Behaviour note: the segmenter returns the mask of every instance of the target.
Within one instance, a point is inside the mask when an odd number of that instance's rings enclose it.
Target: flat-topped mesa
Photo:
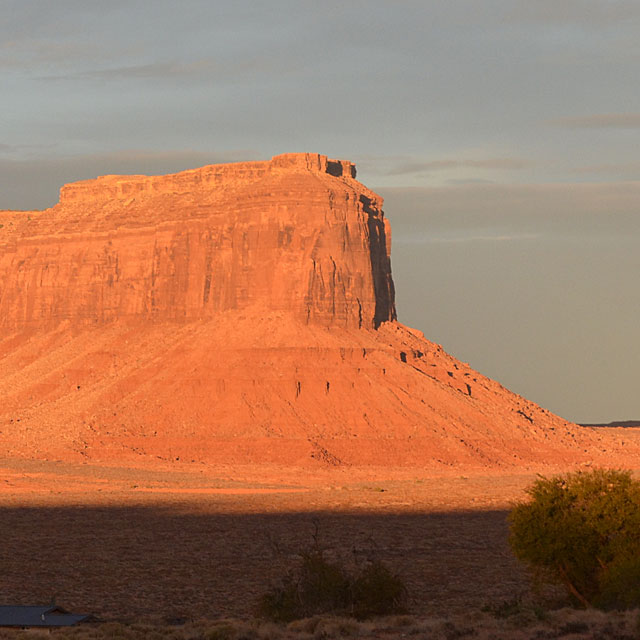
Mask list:
[[[320,154],[302,153],[276,156],[270,161],[213,165],[164,176],[105,176],[63,186],[58,206],[26,217],[15,213],[0,214],[12,222],[0,227],[0,327],[52,326],[62,321],[92,325],[119,320],[182,321],[212,318],[218,313],[232,310],[285,311],[310,324],[355,328],[373,328],[395,318],[394,291],[390,265],[390,229],[382,210],[382,198],[355,180],[355,166],[349,161],[332,160]]]
[[[258,180],[266,175],[283,171],[290,172],[304,171],[329,174],[335,177],[356,178],[356,166],[348,161],[328,159],[325,155],[309,153],[289,153],[275,156],[269,161],[258,161],[211,165],[174,174],[156,176],[138,175],[108,175],[64,185],[60,191],[60,205],[66,205],[85,201],[90,198],[95,201],[106,201],[167,194],[177,195],[182,193],[207,190],[217,187],[231,184],[237,181],[248,182]]]

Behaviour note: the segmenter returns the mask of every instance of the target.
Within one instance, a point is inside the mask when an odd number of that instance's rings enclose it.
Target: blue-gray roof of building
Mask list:
[[[93,616],[81,614],[73,614],[56,605],[32,606],[10,605],[0,605],[0,627],[53,627],[70,626],[83,621],[88,621]]]

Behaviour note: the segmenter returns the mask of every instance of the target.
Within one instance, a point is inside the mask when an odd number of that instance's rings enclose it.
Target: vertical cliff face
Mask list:
[[[356,328],[374,328],[384,321],[395,319],[394,295],[390,264],[390,231],[382,210],[382,199],[355,180],[355,167],[349,162],[331,160],[318,154],[285,154],[266,162],[215,165],[166,176],[107,176],[62,187],[59,205],[41,212],[0,212],[0,327],[16,329],[27,326],[54,326],[62,321],[89,326],[118,320],[179,321],[212,318],[218,313],[231,310],[285,311],[310,324]]]
[[[625,466],[639,455],[640,441],[632,443],[627,429],[622,437],[581,430],[507,390],[448,355],[417,332],[395,322],[394,295],[390,264],[390,230],[382,211],[382,199],[355,180],[354,165],[315,154],[287,154],[262,162],[211,166],[167,176],[108,176],[64,186],[59,204],[43,212],[0,212],[0,448],[7,455],[154,465],[158,460],[234,464],[411,466],[443,470],[578,464],[602,461]]]

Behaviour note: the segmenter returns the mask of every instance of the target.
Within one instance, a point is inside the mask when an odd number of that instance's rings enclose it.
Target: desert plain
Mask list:
[[[438,639],[465,637],[508,639],[545,638],[633,638],[638,628],[638,612],[588,612],[540,605],[524,569],[514,558],[508,546],[507,512],[536,476],[530,473],[448,474],[438,477],[404,469],[328,469],[322,470],[219,466],[212,467],[175,463],[150,469],[65,462],[1,459],[0,467],[3,555],[0,597],[23,603],[58,601],[71,610],[94,613],[102,622],[96,627],[53,632],[71,638],[242,638],[261,640],[349,637],[400,638],[410,635]],[[286,625],[273,625],[256,617],[259,597],[298,562],[300,551],[310,548],[315,534],[328,559],[353,564],[380,559],[401,576],[409,591],[408,614],[360,622],[326,615]],[[2,637],[13,638],[16,632],[4,631]]]
[[[526,588],[525,576],[507,548],[506,511],[532,477],[515,475],[426,477],[411,473],[389,478],[340,472],[286,472],[276,469],[205,468],[195,471],[185,467],[150,470],[52,462],[1,460],[0,479],[2,483],[2,534],[5,557],[1,583],[3,598],[28,602],[49,602],[53,596],[68,607],[119,620],[191,618],[225,616],[253,616],[260,595],[294,562],[295,554],[311,545],[315,530],[328,554],[346,562],[364,561],[373,554],[398,571],[406,581],[411,597],[411,609],[417,613],[455,613],[512,597]]]

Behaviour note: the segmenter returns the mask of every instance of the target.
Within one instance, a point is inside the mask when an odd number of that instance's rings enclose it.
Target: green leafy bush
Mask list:
[[[289,572],[260,599],[259,614],[275,622],[287,622],[316,615],[329,613],[352,616],[362,620],[377,615],[404,613],[407,594],[403,581],[378,560],[349,572],[342,564],[329,562],[317,545],[302,553],[299,569]]]
[[[540,478],[527,491],[531,499],[516,506],[510,514],[510,544],[516,556],[529,565],[540,579],[562,584],[575,603],[585,606],[612,607],[631,607],[640,605],[640,485],[627,471],[597,469],[589,472],[577,472],[550,478]]]
[[[597,604],[603,608],[637,608],[640,604],[640,555],[630,556],[624,555],[612,562],[603,578],[601,592]],[[640,550],[636,550],[636,554],[640,554]]]

